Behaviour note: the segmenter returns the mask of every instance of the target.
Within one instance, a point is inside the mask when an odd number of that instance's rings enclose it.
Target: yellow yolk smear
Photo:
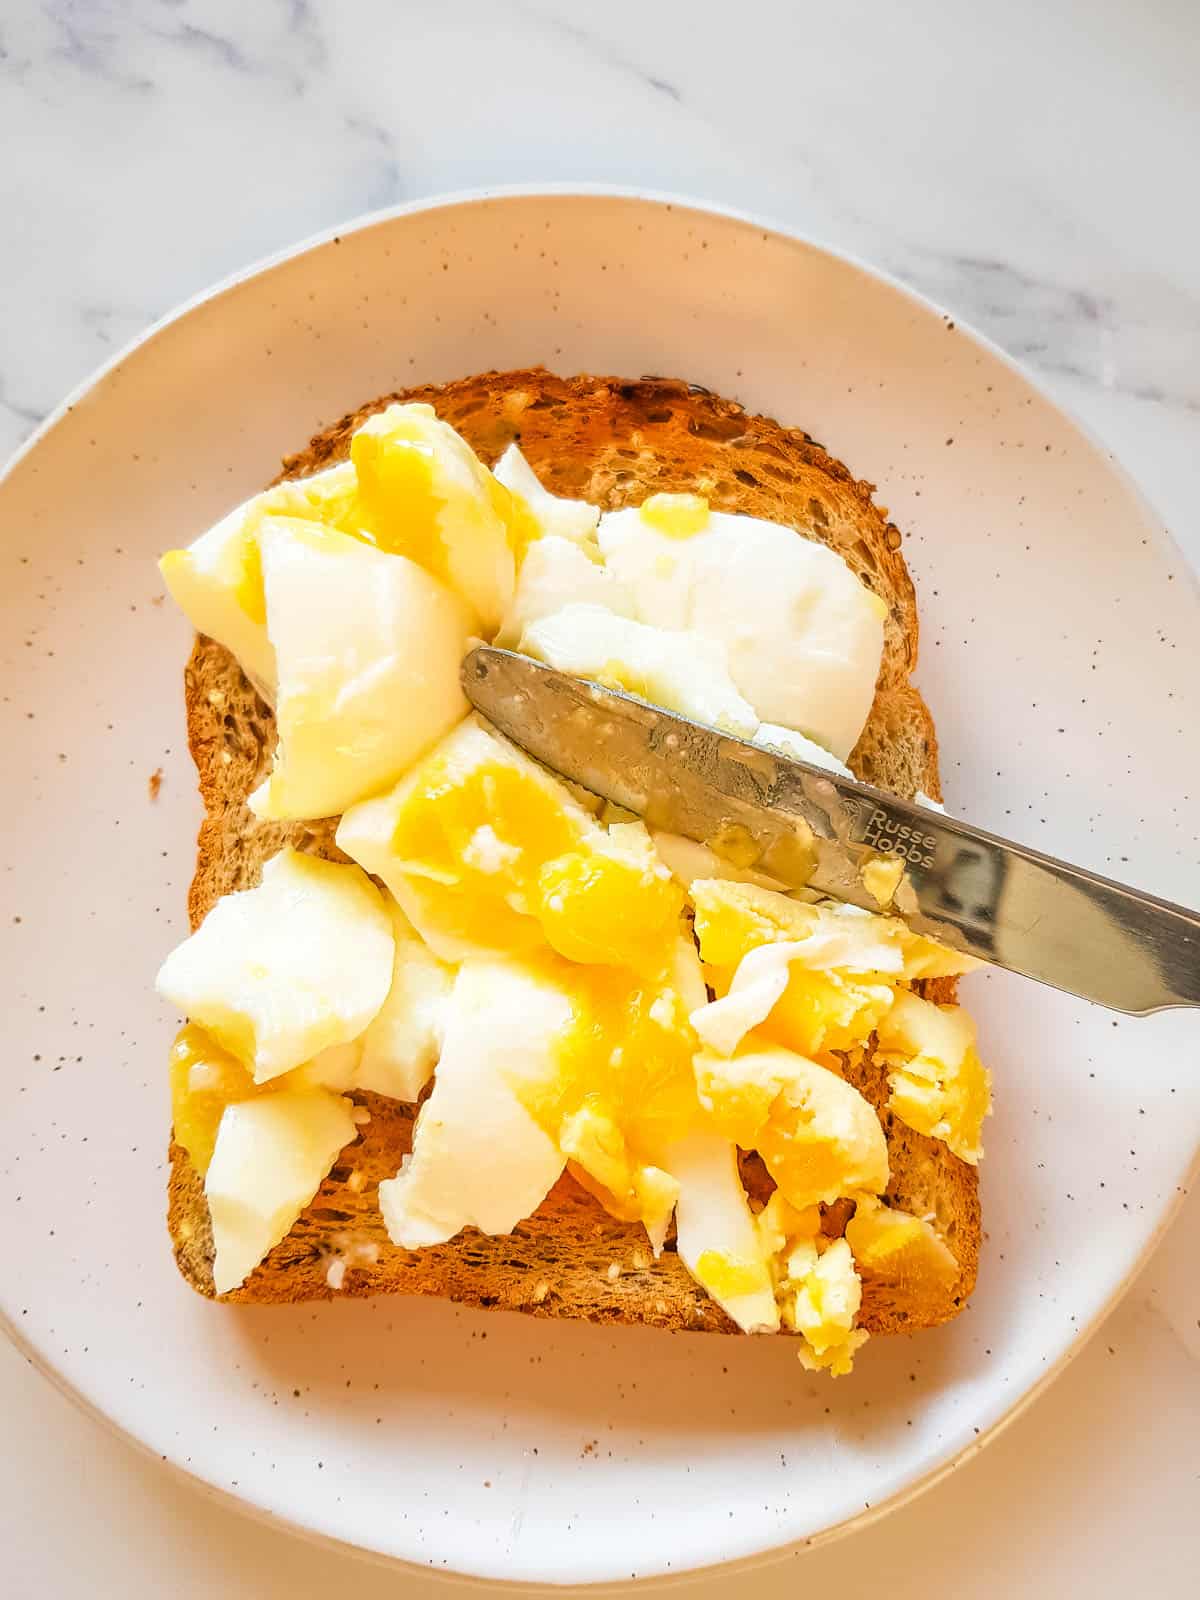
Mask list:
[[[660,1247],[679,1187],[660,1164],[665,1151],[693,1127],[700,1115],[691,1060],[698,1042],[688,1022],[688,1004],[667,970],[649,981],[626,969],[599,965],[575,965],[546,952],[538,962],[539,971],[568,996],[572,1015],[545,1059],[512,1084],[523,1106],[567,1156],[572,1173],[615,1217],[644,1222],[656,1247]]]
[[[540,530],[527,502],[495,479],[465,440],[437,417],[431,405],[396,405],[369,421],[351,439],[351,452],[365,528],[379,548],[409,557],[455,590],[463,589],[462,548],[473,545],[482,550],[499,543],[506,545],[517,563]],[[499,623],[476,593],[468,593],[490,630]]]
[[[178,1033],[170,1053],[170,1081],[174,1140],[185,1150],[194,1168],[203,1178],[211,1161],[221,1117],[227,1105],[278,1088],[278,1080],[258,1086],[244,1066],[200,1027],[189,1023]]]
[[[707,499],[692,493],[663,493],[650,496],[639,508],[641,518],[658,532],[672,538],[685,539],[703,530],[710,522],[710,508]]]
[[[420,886],[440,929],[458,941],[516,955],[543,947],[546,939],[537,916],[540,905],[539,878],[545,865],[576,850],[582,842],[586,819],[565,808],[555,793],[533,781],[521,770],[499,762],[478,764],[465,774],[455,773],[438,757],[431,758],[397,816],[391,844],[401,872],[426,881]]]
[[[643,828],[606,834],[562,792],[519,767],[498,761],[479,763],[463,774],[436,756],[429,761],[396,817],[391,844],[400,870],[421,882],[422,899],[444,933],[457,941],[510,954],[532,952],[547,943],[572,962],[631,968],[648,976],[661,971],[675,940],[685,896],[655,855]]]
[[[576,963],[617,965],[644,974],[659,973],[677,932],[685,896],[666,868],[659,863],[642,829],[636,830],[645,840],[645,852],[622,854],[595,847],[570,851],[545,862],[538,876],[539,907],[538,914],[548,941],[559,954]]]

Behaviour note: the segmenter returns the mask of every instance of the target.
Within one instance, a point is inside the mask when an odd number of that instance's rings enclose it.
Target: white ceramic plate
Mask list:
[[[1142,1259],[1190,1168],[1200,1134],[1200,1087],[1191,1014],[1125,1020],[998,974],[972,979],[969,991],[997,1088],[983,1187],[988,1241],[971,1309],[947,1330],[868,1345],[854,1378],[836,1384],[804,1374],[787,1343],[606,1330],[396,1299],[281,1309],[214,1308],[176,1277],[164,1227],[167,1047],[175,1022],[149,988],[161,955],[182,933],[199,806],[184,740],[180,679],[189,630],[163,599],[153,562],[272,476],[279,456],[358,402],[407,383],[541,361],[560,371],[683,375],[804,427],[868,479],[903,530],[925,622],[920,681],[938,717],[950,801],[981,823],[1180,899],[1200,900],[1200,854],[1189,796],[1200,796],[1200,612],[1182,561],[1115,465],[997,352],[907,292],[841,257],[744,219],[644,198],[592,193],[472,197],[388,214],[299,249],[197,301],[133,348],[46,425],[0,486],[0,746],[5,756],[0,964],[7,999],[0,1188],[6,1243],[0,1309],[24,1349],[57,1381],[165,1461],[293,1527],[409,1563],[529,1582],[612,1581],[753,1557],[860,1521],[963,1458],[1063,1361]]]

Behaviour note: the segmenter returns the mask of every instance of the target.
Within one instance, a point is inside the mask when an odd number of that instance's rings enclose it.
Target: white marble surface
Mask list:
[[[317,0],[9,0],[0,16],[0,271],[0,457],[13,449],[65,392],[151,321],[216,278],[309,232],[368,209],[446,189],[543,180],[623,180],[756,210],[876,261],[929,293],[1027,363],[1113,448],[1200,566],[1195,474],[1200,413],[1200,222],[1179,178],[1200,135],[1200,24],[1190,0],[1012,0],[1004,6],[743,0],[736,8],[670,0],[584,4]],[[765,1574],[754,1586],[765,1598],[810,1583],[852,1599],[886,1583],[895,1600],[929,1593],[932,1562],[941,1586],[974,1600],[1026,1592],[1114,1597],[1138,1581],[1166,1600],[1192,1596],[1200,1555],[1196,1502],[1200,1463],[1200,1196],[1193,1195],[1156,1259],[1078,1362],[1005,1436],[935,1493],[862,1533]],[[0,1347],[0,1409],[9,1446],[0,1462],[0,1525],[7,1595],[312,1595],[353,1583],[359,1596],[423,1595],[445,1585],[386,1573],[260,1527],[204,1500],[78,1414]],[[714,1576],[691,1586],[698,1596],[745,1591]]]

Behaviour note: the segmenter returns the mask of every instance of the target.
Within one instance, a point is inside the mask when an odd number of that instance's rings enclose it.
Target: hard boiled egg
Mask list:
[[[357,1136],[352,1102],[322,1089],[285,1089],[228,1105],[223,1112],[205,1182],[215,1249],[213,1276],[217,1294],[235,1289],[286,1234],[312,1199],[343,1147]]]
[[[205,1029],[262,1083],[309,1061],[328,1048],[355,1040],[381,1009],[392,979],[394,943],[391,925],[381,894],[358,867],[332,863],[286,848],[266,864],[258,888],[222,896],[196,931],[167,957],[157,977],[158,992]]]
[[[379,1185],[380,1207],[391,1239],[409,1249],[445,1242],[469,1225],[489,1234],[505,1234],[535,1210],[563,1170],[566,1158],[524,1105],[516,1089],[533,1067],[546,1061],[572,1017],[570,1001],[559,986],[514,962],[466,961],[458,973],[447,1010],[445,1035],[432,1091],[417,1117],[412,1153],[397,1176]]]
[[[757,1228],[739,1175],[735,1145],[728,1139],[710,1131],[699,1131],[676,1144],[667,1155],[667,1165],[679,1188],[676,1216],[678,1254],[691,1275],[745,1332],[775,1332],[780,1326],[772,1276],[770,1255]]]
[[[786,1199],[800,1209],[858,1191],[879,1194],[888,1182],[887,1144],[879,1119],[869,1102],[852,1085],[825,1068],[786,1049],[751,1041],[730,1058],[703,1049],[694,1062],[698,1092],[714,1128],[744,1149],[757,1149]]]
[[[657,856],[641,823],[604,830],[557,779],[483,725],[470,720],[455,731],[389,794],[349,810],[336,833],[341,849],[382,878],[433,951],[450,962],[486,952],[533,953],[548,946],[575,961],[657,970],[668,959],[684,897]]]
[[[266,819],[303,819],[333,815],[395,781],[419,755],[467,714],[458,674],[474,625],[471,612],[459,597],[405,556],[386,554],[346,535],[296,519],[268,518],[259,530],[269,633],[278,664],[277,717],[279,741],[271,774],[249,800],[252,811]]]
[[[714,637],[665,629],[622,617],[597,605],[573,604],[526,627],[520,643],[521,650],[559,670],[625,690],[644,699],[740,737],[749,738],[758,728],[754,707],[733,687],[723,645]]]
[[[609,570],[633,592],[638,620],[662,629],[691,631],[725,646],[731,680],[763,721],[798,730],[843,761],[857,740],[871,707],[882,654],[885,606],[832,550],[779,525],[726,513],[710,513],[684,538],[655,526],[654,514],[631,509],[603,515],[597,536]]]
[[[751,1029],[759,1028],[772,1040],[808,1056],[863,1044],[892,1001],[894,986],[903,975],[902,924],[835,904],[809,905],[748,885],[699,879],[691,888],[701,953],[721,998],[692,1017],[698,1032],[714,1049],[729,1054]]]
[[[783,1326],[799,1336],[798,1359],[809,1370],[829,1370],[835,1377],[849,1374],[857,1350],[867,1341],[868,1333],[854,1327],[861,1304],[862,1290],[855,1259],[844,1241],[823,1236],[819,1206],[796,1209],[777,1188],[755,1221],[771,1255],[774,1282]]]
[[[518,551],[537,532],[527,508],[487,470],[466,441],[425,403],[394,404],[367,420],[351,440],[351,457],[357,476],[359,499],[375,541],[381,549],[410,558],[463,598],[475,612],[477,630],[491,637],[512,603]]]
[[[271,702],[274,698],[276,673],[274,651],[268,636],[261,564],[257,535],[264,517],[285,516],[312,519],[352,534],[358,530],[360,520],[354,468],[346,462],[308,478],[281,483],[241,504],[186,549],[171,550],[158,563],[170,594],[198,631],[228,648],[261,694]]]
[[[858,1267],[869,1275],[907,1284],[928,1284],[946,1291],[959,1276],[959,1264],[946,1243],[928,1220],[887,1205],[873,1197],[861,1196],[857,1201],[854,1215],[846,1226],[845,1237]]]
[[[889,1109],[910,1127],[946,1142],[955,1155],[974,1165],[982,1156],[982,1124],[990,1109],[990,1075],[976,1054],[974,1022],[966,1011],[955,1005],[938,1006],[910,992],[899,993],[889,1015],[880,1022],[878,1044],[880,1057],[889,1068]]]
[[[536,916],[538,875],[544,863],[572,850],[598,830],[595,821],[554,776],[473,718],[456,727],[392,792],[348,809],[336,831],[339,848],[383,880],[430,948],[445,961],[494,952],[517,953],[542,947],[546,939]]]
[[[701,879],[691,885],[697,937],[719,999],[692,1019],[698,1031],[713,1048],[729,1052],[754,1027],[779,1043],[808,1056],[863,1045],[891,1005],[898,985],[915,977],[969,970],[976,961],[912,933],[898,918],[870,914],[856,907],[835,902],[805,903],[753,885]]]

